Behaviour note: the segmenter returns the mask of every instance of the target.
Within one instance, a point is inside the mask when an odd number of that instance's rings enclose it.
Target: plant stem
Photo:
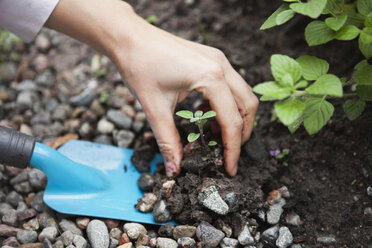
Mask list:
[[[357,93],[347,93],[342,95],[344,96],[342,97],[352,97],[357,96]]]
[[[197,125],[199,129],[201,139],[202,143],[203,146],[206,147],[206,145],[204,137],[203,130],[201,126],[201,122],[199,121],[197,121]]]

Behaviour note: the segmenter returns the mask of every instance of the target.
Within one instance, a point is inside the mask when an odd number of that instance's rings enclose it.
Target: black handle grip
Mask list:
[[[7,165],[16,167],[21,168],[26,168],[28,165],[32,156],[35,144],[35,139],[32,137],[2,126],[0,126],[0,163]]]

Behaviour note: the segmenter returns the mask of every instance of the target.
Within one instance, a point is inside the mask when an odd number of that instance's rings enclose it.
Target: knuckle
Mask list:
[[[225,76],[223,68],[218,64],[214,62],[211,62],[205,70],[203,74],[202,75],[204,76],[202,76],[205,81],[221,81],[225,79]]]
[[[223,62],[227,60],[227,59],[224,53],[220,50],[216,48],[211,48],[210,52],[212,57],[216,60],[220,62]]]

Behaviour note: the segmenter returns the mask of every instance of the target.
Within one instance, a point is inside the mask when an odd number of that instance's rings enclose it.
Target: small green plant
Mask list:
[[[198,127],[199,133],[190,133],[187,138],[188,142],[193,142],[197,140],[200,136],[202,144],[202,145],[206,147],[209,146],[213,146],[217,145],[217,141],[209,141],[207,145],[204,136],[203,129],[209,118],[212,118],[216,116],[216,112],[214,111],[209,111],[205,113],[202,112],[204,111],[199,110],[194,113],[190,111],[186,110],[181,110],[176,113],[176,115],[186,119],[189,119],[190,122],[195,124]]]
[[[151,15],[147,17],[146,20],[147,22],[151,24],[155,24],[157,22],[158,18],[156,15]]]

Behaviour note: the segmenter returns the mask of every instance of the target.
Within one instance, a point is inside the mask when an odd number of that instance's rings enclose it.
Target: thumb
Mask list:
[[[151,103],[151,107],[143,106],[152,129],[163,157],[166,171],[166,175],[169,177],[174,177],[180,173],[180,164],[182,157],[182,145],[180,141],[180,137],[178,132],[176,128],[173,116],[173,112],[171,109],[167,110],[163,109],[166,104],[157,104],[152,101]]]

